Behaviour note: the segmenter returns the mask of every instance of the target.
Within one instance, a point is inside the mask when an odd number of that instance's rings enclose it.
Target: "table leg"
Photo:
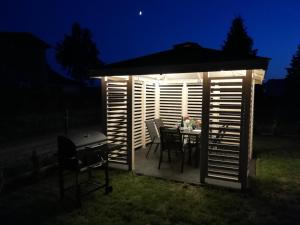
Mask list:
[[[196,160],[195,164],[196,168],[199,166],[200,156],[200,148],[199,137],[197,134],[196,141]]]
[[[192,164],[191,160],[192,162],[192,156],[191,158],[192,154],[192,149],[190,136],[188,136],[188,140],[189,152],[189,164]]]

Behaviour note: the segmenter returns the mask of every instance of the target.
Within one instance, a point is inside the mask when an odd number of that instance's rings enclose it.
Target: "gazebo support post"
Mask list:
[[[242,123],[241,128],[241,141],[240,146],[241,144],[240,153],[239,173],[240,177],[241,187],[244,191],[247,187],[248,175],[248,158],[249,146],[250,124],[251,120],[250,116],[251,108],[252,76],[252,70],[247,70],[246,72],[246,76],[243,80],[242,97],[242,106],[241,119]]]
[[[132,102],[133,92],[132,94],[133,88],[132,89],[133,83],[133,77],[131,76],[129,76],[129,78],[127,82],[127,154],[128,170],[131,171],[132,169],[132,165],[133,161],[132,159],[133,143],[132,139],[133,137],[132,132],[133,134],[133,128],[132,124],[133,120],[132,118],[133,114],[132,109]]]
[[[101,112],[101,121],[100,119],[101,127],[101,132],[107,136],[107,99],[106,82],[104,76],[101,80]]]
[[[202,107],[202,124],[201,141],[200,162],[200,181],[201,183],[205,183],[205,177],[207,176],[208,158],[208,147],[209,127],[209,115],[210,95],[210,82],[208,76],[208,72],[204,72],[203,75],[203,86]]]

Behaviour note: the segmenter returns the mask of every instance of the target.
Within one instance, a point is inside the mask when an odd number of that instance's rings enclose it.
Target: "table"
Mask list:
[[[191,163],[191,148],[190,137],[195,137],[196,139],[196,161],[195,166],[197,167],[199,166],[200,156],[200,148],[199,143],[200,145],[201,130],[199,129],[195,129],[181,128],[180,130],[180,134],[183,136],[183,140],[185,136],[188,136],[189,138],[189,143],[190,151],[189,160]]]

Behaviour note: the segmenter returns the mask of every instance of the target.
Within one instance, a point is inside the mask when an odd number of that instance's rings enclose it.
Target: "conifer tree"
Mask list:
[[[257,52],[257,50],[253,48],[253,42],[252,38],[248,36],[247,31],[244,25],[244,21],[243,21],[242,17],[239,16],[233,19],[231,27],[223,46],[223,50],[226,54],[234,56],[244,56],[242,57],[249,56],[255,56]]]
[[[300,45],[299,45],[296,52],[292,57],[290,64],[290,66],[285,70],[287,70],[287,74],[285,79],[286,81],[286,94],[290,95],[288,96],[290,97],[294,97],[292,96],[299,98],[300,96]]]
[[[286,121],[290,121],[294,123],[298,126],[299,131],[300,133],[300,123],[299,119],[300,107],[300,45],[299,45],[295,53],[292,57],[290,64],[288,68],[286,68],[287,74],[285,78],[285,90],[282,103],[281,104],[281,112],[283,117],[282,119]]]

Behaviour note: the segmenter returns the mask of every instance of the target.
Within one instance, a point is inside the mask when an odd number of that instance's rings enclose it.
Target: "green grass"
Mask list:
[[[112,183],[114,190],[110,195],[104,195],[102,189],[84,198],[81,210],[76,205],[71,192],[61,204],[58,200],[58,192],[55,177],[43,180],[37,184],[20,188],[5,195],[0,198],[0,216],[2,224],[47,224],[52,225],[65,224],[76,225],[95,224],[99,225],[122,224],[181,224],[266,224],[300,224],[300,141],[286,138],[262,137],[256,137],[254,146],[257,157],[257,177],[252,180],[253,186],[251,190],[243,192],[208,186],[199,187],[181,183],[177,183],[143,176],[136,176],[128,172],[115,171],[111,172]]]

